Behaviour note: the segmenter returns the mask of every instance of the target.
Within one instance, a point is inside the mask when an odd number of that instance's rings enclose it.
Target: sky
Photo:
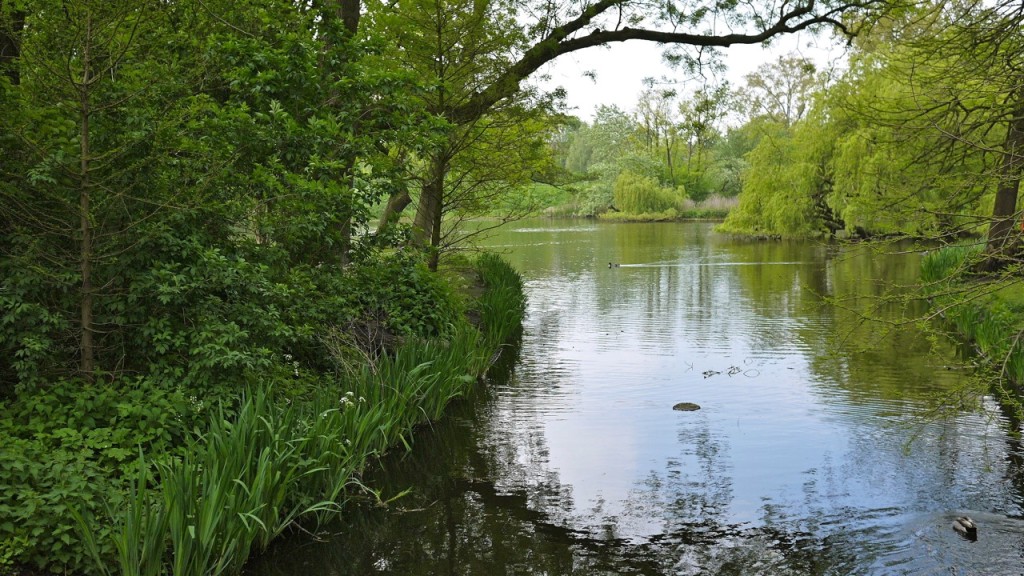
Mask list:
[[[701,86],[697,81],[684,81],[685,73],[668,68],[662,58],[663,47],[655,43],[640,41],[629,41],[609,47],[596,47],[561,56],[539,72],[550,76],[550,80],[540,84],[546,88],[564,87],[568,91],[567,102],[570,112],[585,120],[592,120],[596,107],[601,104],[614,104],[626,112],[633,110],[646,77],[660,78],[667,77],[677,82],[675,87],[682,95]],[[744,85],[744,76],[756,70],[758,66],[794,52],[813,59],[822,68],[841,58],[842,50],[825,37],[816,38],[805,33],[778,38],[769,48],[756,45],[735,46],[725,49],[728,71],[724,76],[734,87]],[[596,81],[584,75],[591,70],[596,74]]]

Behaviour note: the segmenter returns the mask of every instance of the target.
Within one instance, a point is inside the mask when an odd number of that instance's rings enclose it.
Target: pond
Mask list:
[[[385,507],[368,503],[316,539],[298,536],[275,546],[250,569],[259,575],[363,575],[832,574],[1020,574],[1024,565],[1024,453],[1011,425],[991,398],[973,394],[954,345],[903,322],[915,313],[876,298],[915,281],[919,256],[804,242],[752,242],[716,234],[707,223],[621,224],[536,219],[505,228],[484,243],[505,255],[524,276],[530,304],[520,347],[506,350],[507,366],[472,396],[454,405],[449,416],[416,436],[413,452],[392,455],[368,481],[386,498],[410,491]],[[961,538],[950,526],[959,515],[970,515],[979,525],[977,542]],[[700,410],[672,410],[680,402],[695,403]],[[863,322],[863,312],[884,322]]]

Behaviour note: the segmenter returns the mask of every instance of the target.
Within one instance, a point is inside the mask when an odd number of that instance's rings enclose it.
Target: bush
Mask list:
[[[200,401],[188,398],[179,390],[167,390],[145,380],[120,381],[103,385],[88,385],[76,380],[63,380],[0,405],[0,434],[5,440],[4,458],[0,460],[0,542],[17,543],[19,561],[52,570],[81,571],[87,559],[69,509],[76,506],[87,513],[102,511],[105,506],[119,506],[137,465],[135,456],[141,447],[148,453],[174,454],[186,435],[186,431],[206,423],[208,416]],[[92,527],[103,540],[110,534],[109,526],[99,525]]]
[[[400,254],[373,264],[351,268],[343,275],[320,273],[312,269],[294,271],[289,289],[305,296],[330,283],[345,290],[286,309],[281,318],[297,318],[316,330],[324,371],[313,371],[304,363],[299,377],[278,367],[252,377],[248,387],[214,385],[210,395],[169,383],[166,378],[122,378],[90,385],[70,378],[24,391],[0,405],[0,432],[7,443],[0,464],[0,572],[19,563],[54,572],[148,574],[236,573],[249,555],[302,516],[315,523],[337,514],[368,460],[395,446],[408,446],[407,435],[418,423],[439,417],[450,400],[464,394],[491,364],[496,347],[516,337],[525,307],[520,276],[501,259],[485,254],[476,267],[487,288],[477,303],[486,334],[482,335],[459,313],[462,305],[439,276],[425,273],[419,263]],[[403,334],[387,354],[337,358],[325,341],[326,319],[350,316],[375,304],[400,320],[417,309],[424,322],[399,322],[391,325]],[[328,315],[331,301],[349,306],[338,317]]]

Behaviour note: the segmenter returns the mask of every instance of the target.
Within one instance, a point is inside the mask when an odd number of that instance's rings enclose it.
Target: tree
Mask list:
[[[407,78],[369,66],[364,57],[368,46],[342,26],[331,29],[320,11],[297,9],[292,2],[180,2],[170,3],[37,0],[29,4],[19,55],[19,83],[0,78],[4,114],[0,115],[0,257],[0,374],[5,382],[32,383],[69,375],[89,381],[142,373],[188,385],[235,382],[273,362],[276,350],[310,345],[293,327],[281,325],[296,276],[308,275],[298,284],[339,282],[350,251],[365,258],[370,245],[350,234],[368,218],[368,207],[393,188],[396,160],[387,152],[397,139],[412,147],[422,145],[425,117],[406,95],[411,89]]]
[[[405,63],[427,89],[417,94],[423,107],[435,116],[449,121],[434,147],[422,154],[422,168],[416,176],[420,190],[413,231],[417,244],[432,247],[431,264],[436,268],[437,254],[442,247],[442,216],[446,211],[469,205],[468,190],[482,188],[475,186],[463,186],[474,171],[459,159],[466,154],[473,155],[478,144],[486,148],[487,141],[501,136],[510,122],[524,125],[534,121],[545,106],[524,93],[493,108],[488,116],[478,116],[460,124],[450,123],[450,111],[464,103],[508,65],[513,53],[521,43],[521,31],[514,25],[515,3],[498,1],[438,0],[405,0],[392,7],[380,6],[374,21],[384,34],[395,39],[396,45],[390,56]],[[408,205],[407,190],[397,190],[392,196],[384,223],[394,217],[390,212]],[[460,175],[455,183],[448,179],[451,171],[461,162]],[[481,165],[482,171],[492,174],[485,179],[491,180],[495,172]],[[517,141],[506,139],[506,145],[514,145]]]
[[[786,174],[800,165],[818,166],[814,184],[797,195],[817,208],[803,212],[811,220],[800,226],[780,229],[780,233],[813,233],[827,228],[865,235],[896,234],[947,239],[980,232],[982,223],[988,223],[986,268],[997,267],[1014,259],[1018,244],[1016,205],[1020,176],[1020,57],[1021,51],[1020,16],[1007,5],[989,6],[937,4],[915,8],[858,39],[849,70],[830,89],[820,92],[813,112],[786,128],[784,107],[775,112],[783,131],[775,139],[800,145],[777,148],[788,152],[781,155],[754,153],[739,211],[728,226],[736,226],[742,213],[745,224],[737,228],[757,227],[751,206],[761,205],[774,194],[785,197],[794,187],[774,191],[758,184],[766,174]],[[773,144],[762,140],[759,150]]]
[[[706,158],[718,135],[718,124],[727,115],[728,86],[723,84],[715,87],[701,87],[689,98],[680,103],[679,110],[682,121],[680,127],[686,147],[686,165],[687,179],[685,184],[690,197],[699,201],[707,197],[710,191],[704,177],[708,168]]]
[[[26,13],[20,2],[0,1],[0,71],[7,77],[11,84],[16,85],[20,82],[19,60],[21,51],[21,38],[24,28]]]
[[[760,65],[756,71],[745,76],[746,86],[738,91],[737,100],[748,117],[766,116],[789,127],[804,117],[810,106],[813,95],[823,87],[824,79],[810,59],[795,55],[779,56],[776,61]]]
[[[870,210],[906,215],[915,210],[935,222],[920,228],[900,226],[902,232],[939,234],[946,237],[975,232],[984,206],[991,202],[984,269],[996,269],[1014,258],[1019,245],[1017,200],[1021,171],[1021,147],[1024,143],[1024,109],[1020,87],[1024,77],[1024,68],[1019,64],[1024,48],[1019,7],[1015,2],[990,6],[934,4],[914,13],[914,20],[888,43],[875,43],[858,68],[859,98],[846,98],[846,107],[859,122],[859,146],[852,138],[840,160],[847,164],[869,158],[876,168],[839,167],[836,191],[843,180],[861,182],[847,190],[881,185],[885,202]],[[921,222],[921,215],[908,221]]]
[[[988,148],[985,136],[992,129],[1003,134],[997,153],[998,175],[986,245],[987,258],[980,267],[991,272],[1018,258],[1022,249],[1018,224],[1022,219],[1017,206],[1022,175],[1024,171],[1024,28],[1024,14],[1018,1],[1007,0],[993,5],[969,6],[968,10],[950,15],[951,37],[962,49],[953,54],[947,71],[953,87],[970,90],[975,87],[979,75],[983,83],[973,96],[991,97],[989,102],[972,110],[964,110],[964,132],[975,146]],[[965,72],[972,75],[963,80],[973,80],[965,86],[955,84],[956,74]],[[964,136],[958,131],[952,134],[958,138]]]
[[[756,44],[781,34],[825,27],[851,34],[857,33],[847,22],[868,22],[873,13],[889,8],[889,2],[874,0],[755,6],[747,4],[724,4],[712,2],[668,3],[653,11],[647,3],[636,0],[603,0],[579,6],[544,2],[525,6],[520,13],[510,4],[479,2],[449,11],[434,9],[435,14],[445,13],[468,23],[499,22],[507,30],[500,36],[512,42],[488,43],[489,33],[446,34],[443,27],[423,27],[418,39],[432,39],[439,49],[433,61],[435,77],[442,79],[455,72],[466,71],[479,61],[495,64],[487,73],[477,73],[463,84],[468,90],[461,97],[451,98],[450,85],[443,81],[434,85],[440,107],[436,110],[453,126],[464,126],[480,119],[502,102],[520,93],[520,83],[545,64],[562,55],[588,48],[632,40],[642,40],[706,49],[723,48],[735,44]],[[434,246],[438,240],[443,207],[444,177],[452,152],[441,144],[431,154],[433,169],[422,191],[415,224]],[[715,22],[730,22],[729,31],[720,32]],[[396,12],[407,10],[399,2]],[[391,6],[381,6],[380,11],[390,10]],[[472,60],[459,60],[465,56],[473,56]]]
[[[676,113],[675,90],[657,90],[651,85],[641,93],[637,104],[636,111],[642,126],[642,136],[644,143],[649,150],[664,158],[667,182],[673,187],[678,184],[674,156],[680,137],[680,123]]]
[[[151,98],[160,101],[163,69],[158,65],[142,66],[136,56],[146,42],[157,41],[153,15],[145,2],[104,3],[85,0],[67,6],[43,1],[32,3],[30,36],[3,42],[11,57],[6,64],[11,87],[4,93],[7,111],[3,123],[5,156],[28,171],[10,174],[2,191],[3,211],[13,224],[7,248],[18,247],[25,261],[50,262],[51,281],[66,286],[76,280],[74,333],[78,373],[90,381],[96,369],[96,337],[105,327],[96,321],[97,293],[108,281],[99,268],[110,263],[124,246],[110,240],[132,224],[122,208],[142,209],[136,216],[144,219],[147,208],[130,184],[142,166],[122,160],[135,157],[146,136],[146,129],[110,131],[112,124],[131,125],[152,111],[129,111],[135,99]],[[27,11],[16,14],[13,30],[25,27]],[[31,97],[48,100],[44,109],[37,108]]]

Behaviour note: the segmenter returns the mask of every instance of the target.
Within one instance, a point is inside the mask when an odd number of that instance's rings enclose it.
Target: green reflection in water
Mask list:
[[[799,242],[750,243],[717,235],[705,224],[607,224],[547,221],[523,223],[490,239],[524,275],[531,300],[520,359],[451,411],[450,417],[417,435],[414,452],[393,455],[366,481],[389,496],[411,487],[414,492],[385,509],[369,505],[349,515],[352,523],[329,527],[325,543],[301,538],[278,546],[252,570],[260,574],[525,574],[1016,574],[1023,532],[1020,445],[1005,433],[1007,424],[990,400],[945,420],[925,420],[936,397],[964,386],[963,372],[941,368],[956,361],[949,343],[934,345],[918,331],[893,327],[919,311],[879,305],[876,298],[915,280],[917,257]],[[987,536],[967,547],[948,527],[952,517],[965,511],[982,520]],[[702,410],[686,413],[670,410],[679,400],[699,403]],[[890,323],[861,322],[865,309]]]

